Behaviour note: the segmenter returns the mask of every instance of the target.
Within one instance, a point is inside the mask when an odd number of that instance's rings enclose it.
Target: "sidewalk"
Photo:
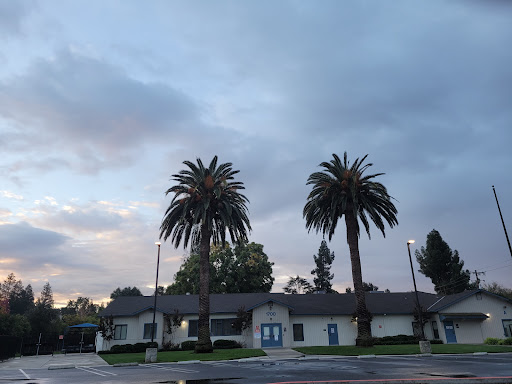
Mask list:
[[[26,356],[19,358],[10,359],[0,363],[0,370],[9,369],[29,369],[46,368],[54,366],[93,366],[108,365],[103,359],[94,353],[84,353],[80,354],[58,354],[54,355]]]
[[[304,357],[304,354],[301,353],[294,350],[290,348],[265,348],[267,349],[262,349],[267,355],[270,359],[277,359],[275,360],[284,359],[290,359]]]

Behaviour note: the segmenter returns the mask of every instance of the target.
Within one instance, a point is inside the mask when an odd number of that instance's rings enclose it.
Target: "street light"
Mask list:
[[[155,243],[158,247],[157,265],[156,274],[155,292],[154,297],[154,302],[153,319],[151,333],[151,341],[153,344],[155,332],[155,328],[156,308],[157,301],[158,285],[158,278],[159,266],[160,250],[161,242],[155,242]]]
[[[425,336],[423,326],[423,319],[421,307],[420,305],[418,293],[416,284],[414,271],[412,261],[411,253],[410,248],[410,244],[414,244],[415,240],[409,240],[407,241],[408,253],[410,262],[411,270],[413,281],[415,293],[417,309],[418,309],[418,317],[420,328],[421,335],[421,340],[425,340]]]

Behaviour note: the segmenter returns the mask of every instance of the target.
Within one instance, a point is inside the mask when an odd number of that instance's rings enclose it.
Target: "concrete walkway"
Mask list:
[[[305,355],[301,353],[289,348],[265,348],[267,349],[263,349],[263,350],[267,355],[270,359],[275,359],[277,360],[282,359],[294,359],[299,358],[304,356]]]
[[[19,358],[15,358],[0,362],[0,370],[9,369],[26,369],[49,368],[79,366],[93,366],[108,365],[103,359],[94,353],[84,353],[80,354],[58,354],[54,355],[26,356]]]

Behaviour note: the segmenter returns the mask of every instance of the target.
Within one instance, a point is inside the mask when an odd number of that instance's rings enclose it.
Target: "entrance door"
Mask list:
[[[453,321],[444,321],[444,326],[446,338],[447,343],[457,343],[457,342],[454,325],[453,326]]]
[[[281,323],[269,323],[265,324],[261,324],[262,336],[262,340],[261,342],[262,348],[277,347],[282,347],[282,330]]]
[[[339,345],[338,337],[337,324],[328,324],[328,331],[329,341],[329,345]]]

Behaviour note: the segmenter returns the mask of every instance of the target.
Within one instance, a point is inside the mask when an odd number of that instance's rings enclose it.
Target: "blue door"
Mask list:
[[[282,347],[282,330],[281,323],[269,323],[265,324],[261,324],[261,333],[262,337],[261,344],[262,348],[277,347]]]
[[[447,343],[457,343],[457,342],[454,325],[453,326],[453,321],[444,321],[444,326],[446,338]]]
[[[329,345],[339,345],[338,334],[337,328],[337,324],[328,324],[328,329]]]

